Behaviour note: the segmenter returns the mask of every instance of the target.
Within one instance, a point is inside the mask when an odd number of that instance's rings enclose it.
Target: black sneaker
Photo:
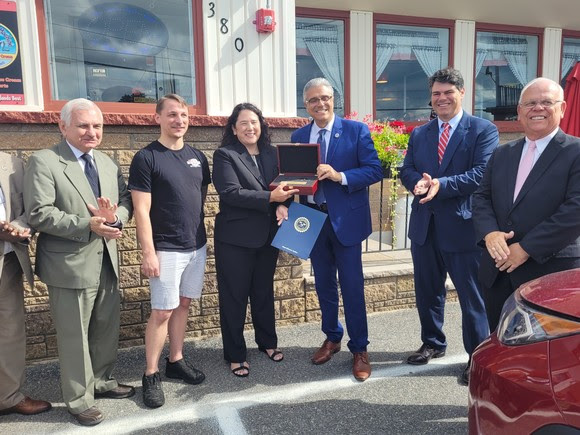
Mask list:
[[[201,371],[196,369],[189,363],[183,358],[173,363],[169,362],[169,358],[166,358],[166,370],[165,374],[168,378],[179,379],[183,380],[187,383],[196,385],[201,383],[205,379],[205,375]]]
[[[153,374],[148,376],[144,374],[142,379],[143,393],[143,398],[144,404],[148,407],[152,408],[156,408],[164,405],[165,401],[164,393],[163,393],[160,375],[158,371]]]

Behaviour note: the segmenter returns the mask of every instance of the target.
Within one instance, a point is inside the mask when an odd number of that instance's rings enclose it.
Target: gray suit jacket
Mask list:
[[[0,152],[0,186],[5,197],[5,205],[7,220],[14,226],[22,230],[29,228],[24,212],[23,196],[22,191],[24,172],[24,166],[22,160],[3,152]],[[13,247],[26,278],[32,287],[34,278],[28,251],[28,245],[23,243],[13,243]],[[3,255],[4,249],[4,241],[0,240],[0,259]],[[4,261],[0,261],[0,274],[1,276]]]
[[[30,157],[25,175],[24,190],[24,203],[29,224],[41,233],[38,239],[36,251],[36,273],[47,285],[64,288],[79,289],[97,287],[106,250],[112,262],[115,273],[119,278],[116,239],[103,242],[103,238],[90,230],[90,223],[91,214],[86,205],[90,203],[97,207],[96,199],[82,169],[67,143],[63,141],[49,149],[40,150]],[[130,198],[126,183],[117,165],[105,154],[95,150],[94,157],[99,177],[101,195],[118,204],[117,216],[124,225],[131,218],[132,208]]]

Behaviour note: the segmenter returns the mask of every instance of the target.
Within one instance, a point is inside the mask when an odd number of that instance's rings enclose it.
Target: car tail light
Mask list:
[[[529,306],[522,299],[518,292],[514,292],[508,299],[504,305],[497,330],[497,337],[504,345],[520,345],[547,340],[568,335],[580,334],[580,322],[568,319],[544,312],[538,310]]]

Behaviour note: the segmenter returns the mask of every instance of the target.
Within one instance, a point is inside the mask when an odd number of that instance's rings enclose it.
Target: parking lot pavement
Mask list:
[[[80,426],[67,412],[60,396],[58,362],[39,363],[28,368],[24,392],[36,398],[50,400],[56,408],[47,413],[28,417],[16,415],[0,416],[0,434],[73,433],[110,434],[307,434],[467,434],[467,388],[457,382],[467,360],[461,341],[461,317],[458,303],[450,303],[447,308],[445,329],[449,344],[446,356],[423,366],[411,366],[403,363],[406,355],[420,347],[419,323],[416,310],[408,309],[369,315],[370,344],[368,349],[373,370],[371,378],[361,384],[351,376],[351,356],[343,339],[343,349],[324,365],[315,366],[310,363],[310,356],[324,339],[317,323],[303,324],[278,328],[279,346],[284,350],[285,360],[275,364],[259,351],[253,341],[253,330],[246,333],[251,369],[249,378],[235,378],[223,359],[220,337],[186,342],[186,356],[207,374],[204,384],[194,386],[163,378],[164,362],[161,367],[166,404],[155,410],[146,409],[142,401],[141,377],[144,369],[144,347],[120,350],[115,376],[118,380],[136,386],[137,394],[132,398],[123,400],[101,399],[96,402],[105,415],[105,421],[91,429]]]

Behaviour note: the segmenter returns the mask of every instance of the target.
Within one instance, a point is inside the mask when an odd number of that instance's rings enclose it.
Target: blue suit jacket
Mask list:
[[[348,184],[344,186],[339,183],[328,180],[322,181],[328,209],[329,218],[338,239],[344,246],[351,246],[361,242],[372,233],[369,199],[366,188],[382,179],[382,169],[368,127],[363,123],[345,119],[335,116],[331,137],[328,147],[326,163],[333,167],[336,171],[345,173]],[[310,137],[312,122],[294,132],[291,137],[291,141],[295,143],[310,143]]]
[[[497,128],[492,122],[464,113],[447,146],[441,165],[439,165],[437,149],[439,138],[439,130],[437,118],[422,126],[415,128],[411,134],[408,148],[400,174],[404,185],[411,193],[424,172],[440,180],[440,188],[438,194],[430,201],[425,204],[419,204],[420,197],[414,197],[409,226],[409,238],[415,243],[423,245],[426,239],[431,219],[433,217],[439,247],[446,252],[476,251],[476,239],[472,219],[472,201],[471,196],[480,183],[487,163],[493,151],[497,147],[499,139]]]

